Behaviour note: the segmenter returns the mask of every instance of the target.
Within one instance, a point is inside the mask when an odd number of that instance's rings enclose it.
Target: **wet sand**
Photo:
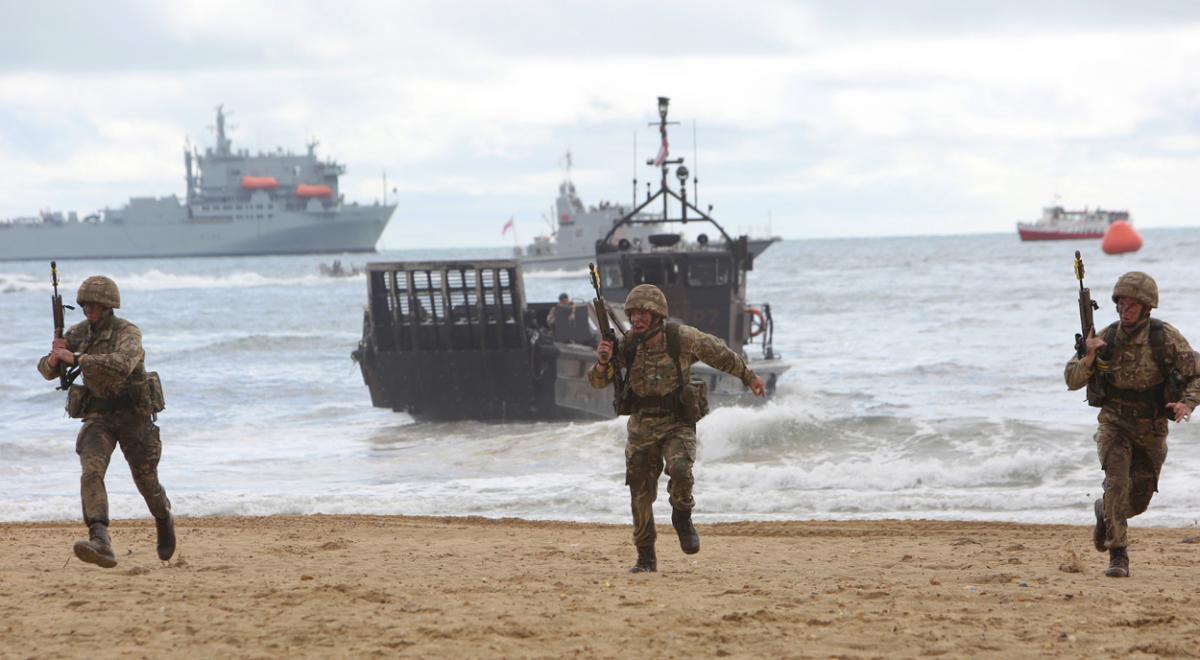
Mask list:
[[[446,657],[891,657],[1200,656],[1200,529],[1133,529],[1132,579],[1105,579],[1106,556],[1091,549],[1089,527],[943,522],[803,522],[700,525],[704,550],[692,557],[681,554],[670,527],[660,527],[658,574],[628,575],[633,558],[629,527],[511,520],[345,516],[180,519],[180,551],[169,565],[156,560],[150,521],[117,521],[111,529],[120,565],[107,571],[75,560],[69,548],[84,530],[80,523],[0,524],[0,657],[348,657],[381,656]]]

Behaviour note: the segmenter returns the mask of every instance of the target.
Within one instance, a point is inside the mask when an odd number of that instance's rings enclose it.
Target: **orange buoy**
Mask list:
[[[1135,252],[1142,247],[1143,242],[1140,236],[1127,221],[1114,221],[1109,226],[1102,240],[1101,248],[1108,255]]]

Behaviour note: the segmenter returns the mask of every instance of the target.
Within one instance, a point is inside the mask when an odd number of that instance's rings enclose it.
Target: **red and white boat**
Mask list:
[[[1062,206],[1043,207],[1042,217],[1036,222],[1019,222],[1017,226],[1020,239],[1025,241],[1083,239],[1102,239],[1110,224],[1117,221],[1131,222],[1128,211],[1111,211],[1099,209],[1076,211],[1067,211]]]

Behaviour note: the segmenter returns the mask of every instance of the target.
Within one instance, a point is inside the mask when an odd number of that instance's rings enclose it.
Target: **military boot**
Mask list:
[[[654,545],[637,547],[638,555],[637,563],[629,569],[629,573],[656,572],[656,555]]]
[[[1094,546],[1098,551],[1102,552],[1107,549],[1106,544],[1107,529],[1104,514],[1103,498],[1095,500],[1094,507],[1096,522],[1093,532],[1093,538]]]
[[[697,554],[700,550],[700,540],[698,534],[691,521],[691,510],[673,509],[672,516],[672,524],[678,536],[681,549],[685,554]]]
[[[117,566],[117,561],[112,549],[111,543],[106,524],[97,522],[89,525],[89,539],[85,541],[76,541],[73,547],[75,555],[82,561],[100,566],[104,568],[111,568]]]
[[[1110,558],[1110,564],[1104,575],[1110,577],[1129,577],[1130,573],[1129,568],[1129,559],[1128,554],[1125,548],[1118,548],[1109,550]]]
[[[176,545],[176,540],[173,522],[173,516],[169,513],[165,518],[155,518],[155,522],[157,534],[157,554],[162,561],[167,561],[173,556]]]

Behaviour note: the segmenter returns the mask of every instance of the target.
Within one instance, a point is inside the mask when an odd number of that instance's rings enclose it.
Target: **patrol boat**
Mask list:
[[[278,151],[253,155],[246,150],[235,151],[226,132],[226,117],[221,106],[216,107],[216,145],[201,153],[193,148],[184,150],[186,197],[181,201],[177,196],[133,198],[121,209],[106,209],[80,219],[76,213],[44,213],[37,217],[0,220],[0,260],[37,259],[207,256],[371,252],[397,206],[384,203],[365,205],[345,201],[339,189],[339,179],[346,167],[332,160],[320,160],[315,152],[318,142],[309,142],[306,154]]]
[[[373,404],[430,420],[499,420],[605,419],[614,417],[613,388],[594,389],[586,378],[594,364],[598,339],[593,306],[526,301],[521,261],[511,259],[368,263],[363,338],[351,357],[358,363]],[[747,236],[731,237],[717,221],[688,202],[684,159],[652,161],[662,174],[660,190],[620,217],[607,235],[596,241],[594,258],[605,295],[618,318],[626,322],[621,304],[631,287],[644,283],[657,285],[666,295],[672,318],[715,335],[746,356],[749,365],[765,382],[768,396],[773,395],[779,376],[789,368],[772,346],[774,327],[770,304],[749,304],[746,293],[747,274],[754,266]],[[692,366],[692,376],[707,379],[711,406],[760,403],[739,380],[699,362]],[[711,227],[719,241],[700,234],[695,242],[685,243],[678,233],[653,234],[640,246],[628,240],[610,241],[618,231],[639,224],[703,223]],[[680,183],[678,192],[668,185],[668,171],[674,164]],[[650,220],[643,213],[661,200],[663,213]],[[660,98],[661,129],[665,137],[667,102]],[[673,201],[680,213],[669,214]]]

